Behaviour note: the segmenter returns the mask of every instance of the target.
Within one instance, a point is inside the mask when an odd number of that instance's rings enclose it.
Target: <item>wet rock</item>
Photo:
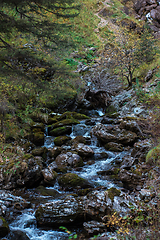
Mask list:
[[[133,206],[133,201],[132,203],[131,199],[127,200],[125,194],[124,197],[120,196],[122,197],[116,196],[114,197],[113,206],[113,210],[115,210],[118,214],[119,212],[120,216],[124,216],[130,212],[130,208],[131,204],[131,202]]]
[[[149,70],[145,78],[145,80],[146,82],[150,80],[153,76],[153,70]]]
[[[68,196],[60,200],[56,200],[52,202],[51,202],[41,205],[40,206],[37,210],[35,215],[37,220],[38,226],[47,226],[56,227],[57,225],[72,224],[76,222],[78,219],[79,223],[83,215],[83,209],[81,205],[77,199],[72,196]]]
[[[92,129],[92,133],[101,141],[105,143],[111,142],[115,142],[126,145],[132,145],[136,140],[137,139],[137,135],[134,133],[130,131],[124,130],[125,129],[120,130],[118,127],[110,128],[102,124],[98,124],[93,128]]]
[[[70,140],[71,140],[71,137],[65,136],[59,136],[54,139],[54,144],[57,146],[61,146],[66,143]]]
[[[150,149],[151,149],[152,145],[151,141],[149,139],[145,139],[135,143],[134,146],[134,147],[131,153],[131,157],[134,157],[136,161],[138,160],[140,162],[144,162],[146,158],[146,155]]]
[[[22,197],[18,197],[13,195],[8,191],[4,190],[0,190],[0,215],[6,218],[7,220],[8,221],[14,220],[14,219],[17,214],[17,211],[19,214],[19,211],[24,209],[30,207],[30,202],[28,202],[24,199]]]
[[[90,119],[90,117],[89,117],[84,114],[79,113],[75,112],[68,112],[70,111],[63,113],[59,118],[58,120],[61,121],[59,120],[70,119],[76,119],[80,120],[85,119]]]
[[[36,193],[40,194],[44,196],[51,196],[53,199],[53,197],[56,198],[61,196],[61,194],[59,192],[52,188],[47,188],[43,186],[40,185],[40,186],[35,189]]]
[[[46,147],[42,147],[34,149],[33,149],[31,153],[33,156],[43,156],[41,157],[46,158],[47,151],[48,151]]]
[[[44,178],[44,183],[50,185],[54,185],[55,181],[55,179],[56,179],[58,174],[54,171],[50,171],[52,170],[49,168],[44,169],[42,170],[42,174]]]
[[[135,108],[134,109],[134,114],[138,116],[146,111],[142,108],[144,107],[137,107]]]
[[[70,134],[72,131],[72,127],[70,126],[62,126],[64,127],[59,127],[54,129],[50,131],[49,130],[49,135],[54,136],[61,136],[59,135],[63,136],[62,135]]]
[[[122,144],[120,144],[113,142],[108,142],[110,143],[105,144],[105,148],[110,151],[118,152],[122,152],[123,150],[123,148]]]
[[[155,195],[155,193],[153,193],[148,189],[141,189],[141,191],[139,193],[140,199],[146,201],[144,202],[149,202]]]
[[[103,124],[111,124],[115,122],[115,120],[111,118],[109,118],[105,116],[104,116],[101,122]]]
[[[141,175],[135,174],[124,169],[121,169],[118,175],[120,180],[121,180],[125,187],[133,189],[134,188],[138,185],[142,184],[143,180],[142,182],[142,178]]]
[[[106,231],[106,227],[103,222],[91,221],[87,222],[84,222],[83,225],[84,228],[87,233],[87,234],[91,236],[96,235],[105,231]]]
[[[112,98],[112,102],[110,106],[111,107],[117,111],[118,111],[122,108],[121,107],[125,105],[126,103],[131,101],[133,94],[134,96],[134,92],[133,90],[129,90],[129,91],[124,90],[122,93],[116,96],[113,96]]]
[[[79,144],[75,144],[75,148],[79,155],[83,157],[89,157],[94,155],[94,151],[88,146],[83,144],[84,143],[77,143]]]
[[[82,167],[84,165],[83,162],[82,158],[77,154],[76,153],[68,152],[67,153],[63,153],[57,156],[55,160],[56,163],[58,168],[61,169],[66,168],[64,169],[68,168],[70,169],[74,167]]]
[[[62,149],[61,147],[56,146],[52,148],[50,148],[48,149],[48,153],[49,157],[54,159],[55,158],[61,153]]]
[[[143,134],[137,122],[135,121],[124,121],[122,122],[121,122],[119,127],[122,129],[124,129],[128,130],[132,132],[136,132],[135,133],[142,136]]]
[[[9,233],[10,229],[9,231],[9,226],[7,222],[4,218],[0,216],[0,238],[1,238],[5,236]]]
[[[11,230],[11,231],[7,237],[7,239],[12,240],[30,240],[30,239],[25,232],[18,230]]]
[[[112,209],[112,202],[110,198],[108,197],[108,193],[104,191],[100,192],[98,191],[94,191],[88,194],[88,195],[83,197],[82,199],[84,211],[86,215],[87,216],[92,219],[101,222],[104,215],[110,214]]]
[[[135,158],[134,158],[130,156],[125,156],[123,159],[122,163],[120,168],[123,169],[130,169],[131,167],[131,165],[132,167],[135,162]]]
[[[86,144],[86,138],[82,136],[79,136],[75,137],[75,138],[71,140],[71,142],[73,145],[73,146],[78,143],[81,143]]]
[[[52,131],[53,129],[62,127],[68,125],[70,126],[75,124],[79,124],[80,123],[77,119],[71,118],[73,119],[66,119],[56,122],[58,123],[53,124],[50,126],[49,127],[49,131]]]
[[[95,125],[95,120],[91,119],[87,120],[85,122],[86,125]]]
[[[58,181],[59,185],[68,189],[80,187],[83,188],[93,187],[88,181],[83,178],[80,177],[76,174],[72,173],[69,173],[65,174],[58,179]]]

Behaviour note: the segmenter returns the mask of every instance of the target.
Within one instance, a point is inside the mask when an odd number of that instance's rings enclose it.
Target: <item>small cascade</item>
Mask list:
[[[24,233],[24,237],[26,235],[28,236],[30,240],[64,240],[68,239],[68,234],[58,231],[60,230],[55,231],[46,229],[38,229],[37,226],[35,215],[35,214],[32,209],[29,209],[26,211],[13,222],[10,226],[11,231],[20,231]],[[10,240],[12,240],[12,235],[11,238],[7,238]]]

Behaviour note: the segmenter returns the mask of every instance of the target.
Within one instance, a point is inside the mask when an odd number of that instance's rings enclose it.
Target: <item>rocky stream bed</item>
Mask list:
[[[117,216],[122,217],[130,215],[133,208],[137,209],[137,200],[155,206],[157,203],[157,194],[154,188],[149,189],[146,183],[148,179],[150,169],[153,168],[150,158],[146,163],[146,154],[152,147],[152,142],[140,120],[149,118],[149,114],[144,107],[137,100],[134,90],[123,90],[119,88],[116,93],[109,92],[103,88],[96,90],[94,88],[86,91],[85,96],[76,105],[75,112],[66,112],[62,114],[50,113],[47,119],[47,123],[34,116],[33,118],[34,122],[31,127],[32,131],[31,139],[33,143],[24,141],[19,148],[13,146],[9,151],[15,151],[19,152],[19,157],[13,163],[9,161],[1,164],[0,177],[0,235],[1,239],[16,240],[41,240],[39,239],[51,240],[66,239],[72,234],[73,238],[77,234],[77,239],[89,239],[98,234],[102,235],[98,239],[109,239],[112,237],[116,238],[115,230],[119,230],[119,226],[114,225],[114,228],[109,225],[109,217],[116,212]],[[113,80],[105,75],[104,71],[101,75],[105,80],[105,84],[110,84]],[[59,229],[59,227],[65,227],[71,231],[71,234]],[[158,177],[154,179],[154,186],[159,184],[160,180]],[[154,171],[158,173],[159,169],[155,167]]]

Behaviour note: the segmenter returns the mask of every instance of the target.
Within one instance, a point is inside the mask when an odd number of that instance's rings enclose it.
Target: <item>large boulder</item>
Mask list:
[[[94,191],[89,193],[85,196],[81,197],[67,196],[59,200],[54,201],[40,205],[36,212],[36,216],[37,222],[39,226],[46,226],[57,227],[57,225],[61,225],[65,224],[73,225],[77,223],[85,222],[89,220],[95,220],[90,222],[91,226],[85,223],[84,226],[88,233],[94,233],[93,229],[96,223],[97,223],[101,230],[103,229],[102,224],[107,220],[109,215],[110,215],[115,211],[122,216],[126,215],[130,210],[130,204],[136,205],[133,202],[133,196],[132,198],[119,190],[113,188],[106,191]]]
[[[119,175],[119,180],[121,180],[125,187],[130,189],[134,189],[137,185],[142,185],[143,182],[142,177],[140,174],[137,174],[130,171],[128,171],[125,169],[121,169],[119,172],[118,177]]]
[[[38,225],[39,226],[47,226],[56,227],[57,225],[72,224],[76,222],[77,221],[78,223],[83,216],[83,210],[82,206],[79,202],[78,199],[72,196],[68,196],[60,200],[56,200],[52,202],[47,203],[42,205],[37,209],[36,214],[35,214]]]
[[[131,132],[124,129],[121,130],[118,126],[116,127],[109,127],[102,124],[97,124],[93,129],[92,127],[92,132],[101,142],[105,143],[112,142],[116,142],[125,145],[131,145],[137,140],[137,136],[136,133]]]
[[[84,188],[93,187],[88,181],[83,178],[79,177],[77,174],[73,173],[67,173],[65,174],[58,179],[58,181],[59,185],[66,188],[67,189],[76,189],[80,187],[80,188]]]
[[[89,157],[94,155],[94,151],[88,146],[82,143],[77,143],[76,145],[75,143],[75,148],[79,155],[83,157]]]
[[[19,211],[23,210],[30,207],[30,202],[28,202],[24,199],[22,197],[18,197],[11,194],[10,191],[2,190],[0,190],[0,216],[4,216],[7,221],[11,221],[15,219],[15,215],[16,217],[18,213],[19,215]]]
[[[44,183],[48,185],[54,185],[55,181],[55,179],[56,179],[58,174],[53,170],[53,171],[49,168],[45,168],[47,169],[43,169],[42,172],[44,179]]]
[[[63,127],[59,127],[54,129],[50,131],[49,130],[49,135],[54,136],[58,136],[62,135],[71,134],[72,130],[72,127],[70,126],[61,126]]]
[[[110,93],[104,90],[90,90],[90,89],[86,91],[85,96],[86,99],[91,102],[92,106],[97,107],[101,107],[106,108],[109,104],[111,100],[111,98]]]
[[[84,165],[83,162],[82,158],[77,154],[76,153],[68,152],[67,153],[63,153],[57,156],[55,160],[56,163],[58,168],[61,169],[72,169],[74,167],[80,167]]]
[[[70,140],[71,140],[71,137],[67,136],[59,136],[54,139],[54,144],[57,146],[61,146],[66,143]]]
[[[13,189],[17,187],[33,187],[38,185],[43,178],[42,172],[43,164],[43,159],[40,157],[34,157],[30,156],[29,159],[17,160],[12,159],[1,167],[0,172],[0,185],[2,189]]]

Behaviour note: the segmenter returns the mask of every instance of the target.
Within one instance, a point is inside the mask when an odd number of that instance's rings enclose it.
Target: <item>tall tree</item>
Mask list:
[[[154,42],[154,38],[145,25],[142,29],[142,30],[141,34],[137,34],[135,31],[124,28],[120,25],[119,29],[120,30],[115,33],[114,39],[113,37],[108,43],[106,47],[106,50],[109,57],[112,61],[112,67],[116,68],[116,69],[121,76],[122,78],[126,78],[129,86],[132,86],[132,83],[135,70],[139,67],[142,63],[151,61],[153,60],[156,53],[156,48]]]
[[[37,57],[42,58],[42,55],[50,49],[54,49],[58,48],[58,44],[62,46],[66,41],[67,37],[65,39],[64,28],[69,27],[67,19],[76,16],[79,12],[80,5],[74,4],[74,0],[22,0],[1,0],[0,5],[0,34],[1,32],[0,40],[0,58],[1,66],[5,65],[12,69],[18,62],[22,63],[22,59],[26,61],[27,58],[30,59],[30,57],[36,61]],[[38,57],[39,50],[41,52]]]

